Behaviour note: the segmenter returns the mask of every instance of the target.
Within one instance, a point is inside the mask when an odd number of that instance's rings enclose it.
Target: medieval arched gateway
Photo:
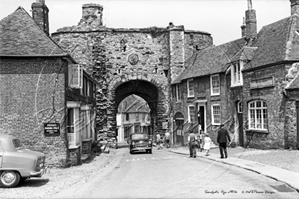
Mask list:
[[[147,101],[151,110],[151,123],[153,130],[160,133],[164,132],[167,124],[167,128],[173,129],[173,117],[171,91],[171,82],[184,68],[184,62],[192,55],[195,50],[200,50],[212,45],[212,39],[209,33],[197,31],[185,31],[183,26],[175,26],[170,23],[168,27],[164,28],[153,27],[140,29],[108,28],[103,25],[102,20],[103,6],[96,4],[86,4],[82,6],[83,10],[82,18],[78,25],[59,29],[54,33],[51,36],[63,49],[70,53],[73,58],[99,83],[96,91],[97,104],[95,108],[97,112],[96,123],[97,133],[106,133],[114,137],[116,126],[116,115],[118,104],[126,97],[131,94],[136,94],[143,98]]]
[[[115,85],[115,88],[113,93],[112,91],[112,96],[115,101],[115,113],[117,113],[117,109],[119,105],[122,101],[124,99],[130,95],[134,94],[139,96],[140,97],[141,97],[147,102],[150,109],[150,117],[151,125],[150,125],[152,130],[149,134],[153,135],[153,131],[157,130],[157,125],[158,109],[163,110],[163,107],[159,107],[158,103],[159,99],[163,96],[160,96],[159,90],[161,90],[160,86],[153,80],[151,81],[139,79],[135,79],[133,80],[129,80],[125,82],[120,82]]]

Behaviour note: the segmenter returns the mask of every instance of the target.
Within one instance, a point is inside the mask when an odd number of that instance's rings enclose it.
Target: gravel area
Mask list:
[[[75,166],[68,168],[54,168],[48,169],[47,173],[40,178],[33,178],[24,182],[19,184],[16,188],[0,188],[0,198],[34,198],[48,198],[65,188],[78,183],[83,183],[93,176],[97,173],[104,169],[109,163],[113,161],[116,156],[116,150],[112,149],[111,148],[110,153],[103,153],[99,156],[95,156],[88,160],[83,164],[79,166]]]

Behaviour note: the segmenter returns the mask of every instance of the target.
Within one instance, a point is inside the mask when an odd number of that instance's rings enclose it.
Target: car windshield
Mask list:
[[[20,140],[18,139],[13,139],[12,141],[15,148],[18,149],[23,148],[23,146]]]
[[[148,134],[133,134],[132,136],[132,140],[137,140],[148,139],[149,138]]]

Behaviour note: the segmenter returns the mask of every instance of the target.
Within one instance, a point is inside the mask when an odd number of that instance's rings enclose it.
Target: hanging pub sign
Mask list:
[[[58,123],[44,123],[44,133],[45,137],[58,136],[60,135],[60,124]]]

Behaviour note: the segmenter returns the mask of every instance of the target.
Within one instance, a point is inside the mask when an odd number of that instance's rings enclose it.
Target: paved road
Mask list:
[[[153,154],[148,154],[144,153],[130,155],[128,149],[124,148],[118,150],[116,159],[108,166],[106,170],[98,174],[93,178],[88,180],[85,184],[78,185],[64,190],[53,197],[58,198],[298,198],[300,194],[282,183],[247,170],[199,158],[190,158],[183,155],[171,153],[164,150],[159,150],[153,149]]]

